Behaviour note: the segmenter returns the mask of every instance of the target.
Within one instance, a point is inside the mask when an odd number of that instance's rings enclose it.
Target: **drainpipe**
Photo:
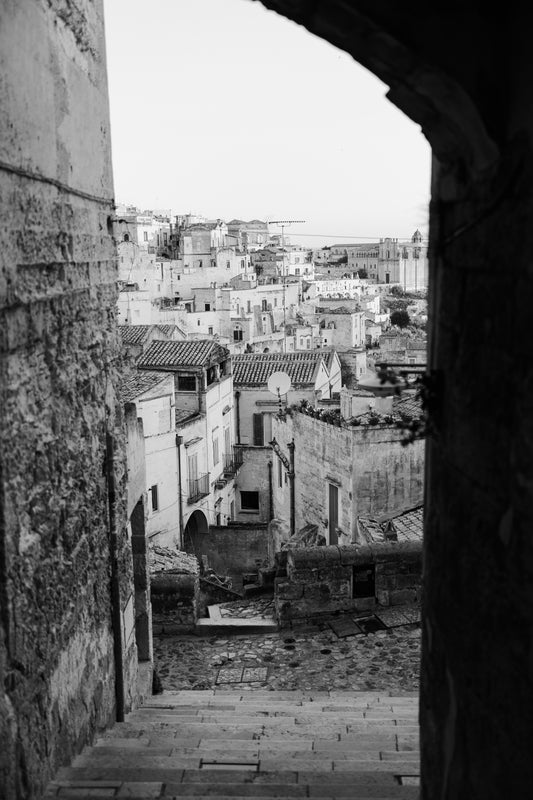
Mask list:
[[[241,445],[240,426],[240,408],[239,404],[240,398],[240,391],[235,391],[236,407],[236,427],[237,443]]]
[[[183,511],[183,493],[182,480],[181,457],[181,449],[180,447],[183,442],[183,437],[177,434],[176,435],[177,456],[178,464],[178,484],[179,498],[178,502],[180,535],[180,549],[184,549]]]
[[[110,568],[111,566],[111,611],[114,649],[115,671],[116,721],[123,722],[125,715],[124,680],[124,664],[122,642],[122,625],[120,601],[120,587],[117,552],[118,550],[116,520],[116,493],[114,469],[114,444],[112,434],[106,433],[106,472],[108,497]]]
[[[295,448],[294,439],[287,445],[290,453],[290,470],[289,474],[290,482],[290,536],[293,537],[295,533],[295,459],[294,454]]]
[[[269,476],[268,474],[269,496],[269,522],[274,518],[273,503],[273,465],[272,461],[268,461],[268,470]]]

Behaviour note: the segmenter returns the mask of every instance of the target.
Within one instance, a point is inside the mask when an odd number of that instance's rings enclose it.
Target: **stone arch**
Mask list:
[[[194,541],[194,536],[205,534],[209,532],[209,526],[208,521],[203,511],[197,509],[188,517],[184,530],[184,539],[186,548],[189,540]]]
[[[429,6],[428,13],[429,21],[424,18],[417,3],[397,16],[387,3],[353,2],[349,4],[340,0],[319,4],[315,2],[293,4],[292,0],[261,0],[263,5],[306,27],[309,31],[348,53],[390,87],[386,97],[420,126],[440,163],[459,165],[470,175],[477,175],[494,166],[499,154],[498,146],[489,133],[477,105],[458,79],[453,78],[454,70],[446,71],[432,60],[430,51],[420,46],[420,36],[425,34],[429,46],[434,48],[438,37],[449,47],[445,36],[437,37],[439,29],[422,31],[433,21],[436,12]],[[413,36],[408,27],[412,24],[418,26],[418,35]],[[406,23],[412,13],[412,22]]]

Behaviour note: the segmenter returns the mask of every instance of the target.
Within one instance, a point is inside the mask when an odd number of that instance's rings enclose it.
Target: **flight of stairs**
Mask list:
[[[45,797],[84,798],[190,798],[215,797],[219,800],[244,797],[277,798],[353,798],[359,800],[418,797],[419,754],[418,741],[418,699],[415,693],[394,697],[385,692],[330,691],[326,692],[244,690],[238,686],[232,690],[176,691],[151,697],[145,705],[128,715],[125,723],[118,723],[75,759],[70,767],[61,769],[47,789]]]

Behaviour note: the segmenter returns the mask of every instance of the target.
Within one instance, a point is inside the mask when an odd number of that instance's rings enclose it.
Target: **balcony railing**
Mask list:
[[[189,481],[189,486],[188,503],[190,504],[196,502],[210,493],[209,477],[209,473],[208,473]]]
[[[235,445],[231,448],[231,451],[225,455],[224,474],[228,476],[231,475],[235,475],[243,464],[243,452],[242,447]]]

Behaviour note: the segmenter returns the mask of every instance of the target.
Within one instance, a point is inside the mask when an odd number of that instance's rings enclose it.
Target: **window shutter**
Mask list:
[[[253,414],[253,444],[256,446],[264,446],[263,420],[263,416],[260,412],[259,414]]]

